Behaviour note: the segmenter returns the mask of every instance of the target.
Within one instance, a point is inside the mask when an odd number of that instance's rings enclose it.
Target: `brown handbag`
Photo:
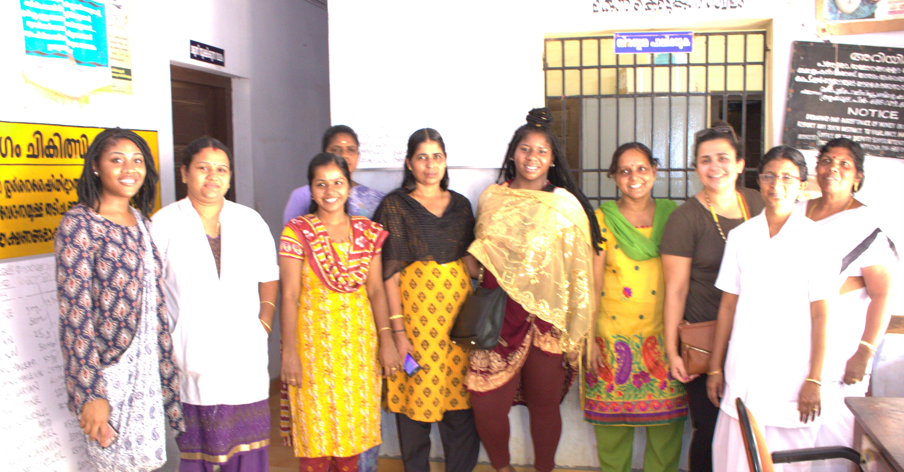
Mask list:
[[[704,322],[690,323],[684,320],[678,327],[678,334],[681,350],[681,355],[688,375],[695,375],[706,374],[709,370],[709,361],[713,348],[716,320]]]

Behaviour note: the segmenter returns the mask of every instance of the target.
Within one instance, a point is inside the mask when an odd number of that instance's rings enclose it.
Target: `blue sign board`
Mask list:
[[[87,0],[20,0],[25,41],[26,55],[56,58],[71,60],[81,66],[96,67],[108,67],[109,63],[106,27],[106,11],[103,3]]]
[[[653,33],[615,33],[615,54],[654,53],[688,53],[692,52],[693,42],[693,32],[657,32]]]

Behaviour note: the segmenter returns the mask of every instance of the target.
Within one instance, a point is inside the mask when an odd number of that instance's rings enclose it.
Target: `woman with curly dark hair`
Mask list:
[[[64,215],[56,232],[54,246],[60,307],[60,336],[70,410],[77,414],[80,426],[86,434],[88,455],[98,470],[154,470],[165,463],[165,426],[167,418],[178,434],[185,430],[161,279],[161,259],[151,239],[149,214],[154,203],[158,176],[151,152],[145,140],[132,131],[118,128],[104,130],[95,138],[84,157],[84,166],[77,190],[79,203]],[[132,395],[137,390],[148,395]]]
[[[534,467],[541,472],[552,471],[562,427],[559,405],[573,378],[573,370],[567,364],[577,365],[595,318],[603,258],[605,247],[591,206],[574,181],[552,129],[550,111],[545,109],[533,109],[510,142],[498,183],[487,188],[479,199],[475,239],[468,251],[485,267],[481,285],[487,288],[501,287],[508,297],[499,344],[491,350],[472,350],[466,383],[470,391],[478,433],[494,468],[500,471],[512,471],[508,446],[510,436],[508,414],[512,404],[525,404],[529,410],[531,435],[534,447]]]

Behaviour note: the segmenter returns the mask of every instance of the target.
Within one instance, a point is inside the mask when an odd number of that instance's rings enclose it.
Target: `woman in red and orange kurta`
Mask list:
[[[380,251],[388,234],[381,225],[363,217],[349,216],[343,211],[348,195],[348,171],[343,160],[335,155],[323,153],[314,158],[309,173],[313,190],[312,213],[291,220],[283,231],[279,252],[282,291],[283,363],[282,376],[285,383],[282,397],[281,434],[300,459],[303,470],[326,470],[332,461],[341,471],[357,471],[357,455],[380,444],[380,377],[378,359],[378,336],[380,360],[387,374],[399,368],[398,355],[391,334],[381,276]]]

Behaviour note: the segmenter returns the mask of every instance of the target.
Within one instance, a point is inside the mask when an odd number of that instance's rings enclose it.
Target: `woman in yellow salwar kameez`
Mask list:
[[[381,248],[388,234],[381,226],[364,217],[348,216],[345,209],[351,179],[344,159],[324,152],[313,159],[308,172],[312,191],[311,214],[292,219],[283,231],[279,252],[283,346],[281,377],[287,387],[281,401],[288,411],[289,423],[280,428],[282,435],[300,459],[300,470],[314,472],[327,470],[332,465],[341,472],[357,471],[357,455],[380,443],[380,361],[387,376],[401,367],[389,324],[388,310],[381,277]]]

